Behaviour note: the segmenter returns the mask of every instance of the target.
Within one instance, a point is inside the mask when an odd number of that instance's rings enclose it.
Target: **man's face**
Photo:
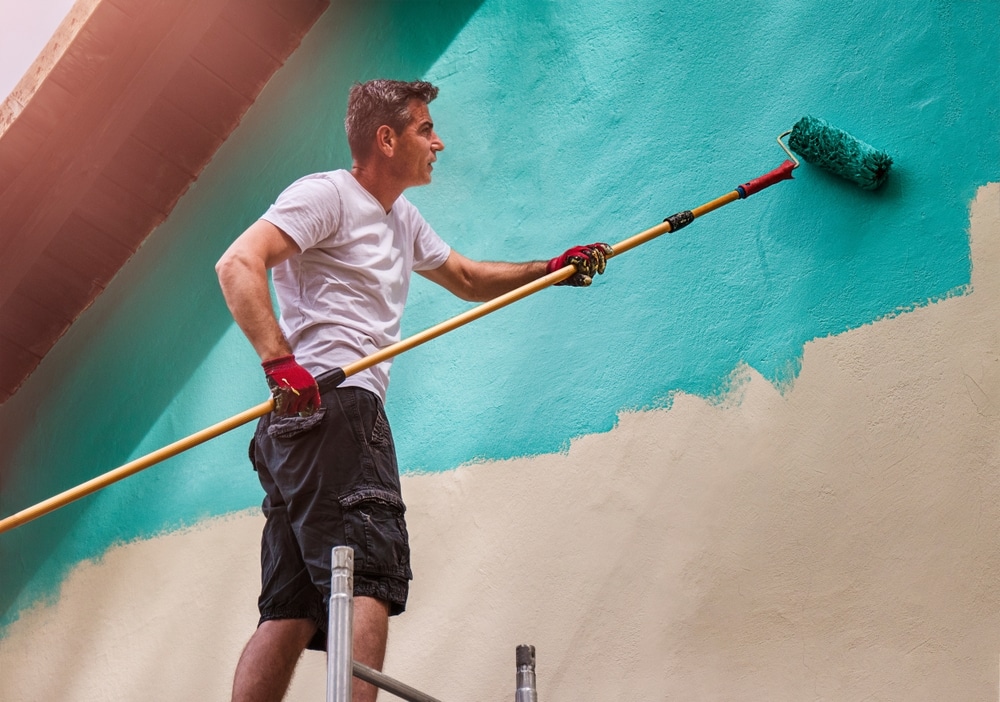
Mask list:
[[[437,152],[444,150],[444,145],[434,131],[427,104],[418,99],[412,99],[409,106],[412,119],[399,136],[395,159],[407,186],[425,185],[431,182],[431,175]]]

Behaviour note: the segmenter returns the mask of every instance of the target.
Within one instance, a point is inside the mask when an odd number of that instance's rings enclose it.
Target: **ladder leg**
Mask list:
[[[517,687],[516,691],[515,702],[537,702],[535,663],[535,647],[528,645],[519,645],[516,650],[516,662],[517,670],[516,681]]]
[[[332,549],[331,593],[329,609],[327,653],[327,702],[351,702],[352,696],[353,662],[353,584],[354,554],[353,549],[347,546],[337,546]]]

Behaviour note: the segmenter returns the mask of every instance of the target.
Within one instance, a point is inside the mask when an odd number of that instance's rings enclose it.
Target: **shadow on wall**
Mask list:
[[[197,182],[91,308],[70,329],[16,396],[0,407],[0,515],[7,516],[267,398],[254,355],[245,342],[222,363],[205,364],[233,326],[211,267],[236,235],[257,218],[289,182],[312,171],[349,166],[350,160],[342,127],[348,89],[354,82],[381,76],[416,78],[425,73],[476,11],[481,0],[432,3],[334,3],[275,77]],[[61,579],[77,561],[99,557],[109,545],[196,521],[208,510],[191,499],[210,489],[239,509],[258,500],[251,471],[232,467],[244,454],[236,448],[222,459],[226,472],[211,470],[221,451],[172,462],[171,467],[148,472],[0,536],[0,559],[5,563],[0,590],[0,628],[13,622],[23,608],[55,592]],[[245,433],[228,441],[245,444]]]

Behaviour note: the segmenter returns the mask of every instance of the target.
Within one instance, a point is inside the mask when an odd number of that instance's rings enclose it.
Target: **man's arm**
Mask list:
[[[233,317],[261,359],[267,381],[276,401],[276,413],[281,414],[311,414],[320,406],[321,400],[315,379],[295,361],[290,345],[283,335],[273,309],[268,282],[268,269],[300,252],[295,242],[277,227],[266,220],[258,220],[236,239],[215,266],[224,297]]]
[[[444,264],[433,270],[417,271],[423,276],[446,289],[461,299],[474,302],[487,301],[546,275],[546,264],[544,260],[521,263],[493,262],[476,261],[468,258],[453,250]]]
[[[612,247],[601,242],[586,246],[573,247],[560,256],[547,261],[535,261],[522,263],[488,262],[471,260],[453,250],[444,264],[436,269],[420,272],[423,276],[445,288],[462,299],[475,302],[487,301],[571,264],[577,267],[577,274],[557,285],[590,286],[592,276],[604,272],[607,258],[613,255]]]
[[[274,266],[299,252],[297,244],[276,226],[264,220],[258,220],[237,238],[216,264],[216,269],[223,295],[235,321],[242,330],[262,361],[293,353],[281,331],[274,313],[268,283],[268,270]]]

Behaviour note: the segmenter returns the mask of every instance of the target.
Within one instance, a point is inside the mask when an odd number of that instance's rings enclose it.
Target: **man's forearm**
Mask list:
[[[266,269],[262,263],[258,264],[238,256],[226,256],[222,258],[216,268],[224,297],[234,319],[262,361],[293,353],[281,330],[274,313],[268,285]]]
[[[518,263],[485,261],[476,263],[475,270],[470,279],[467,299],[478,302],[487,301],[492,299],[540,278],[546,274],[546,261],[535,261]]]

